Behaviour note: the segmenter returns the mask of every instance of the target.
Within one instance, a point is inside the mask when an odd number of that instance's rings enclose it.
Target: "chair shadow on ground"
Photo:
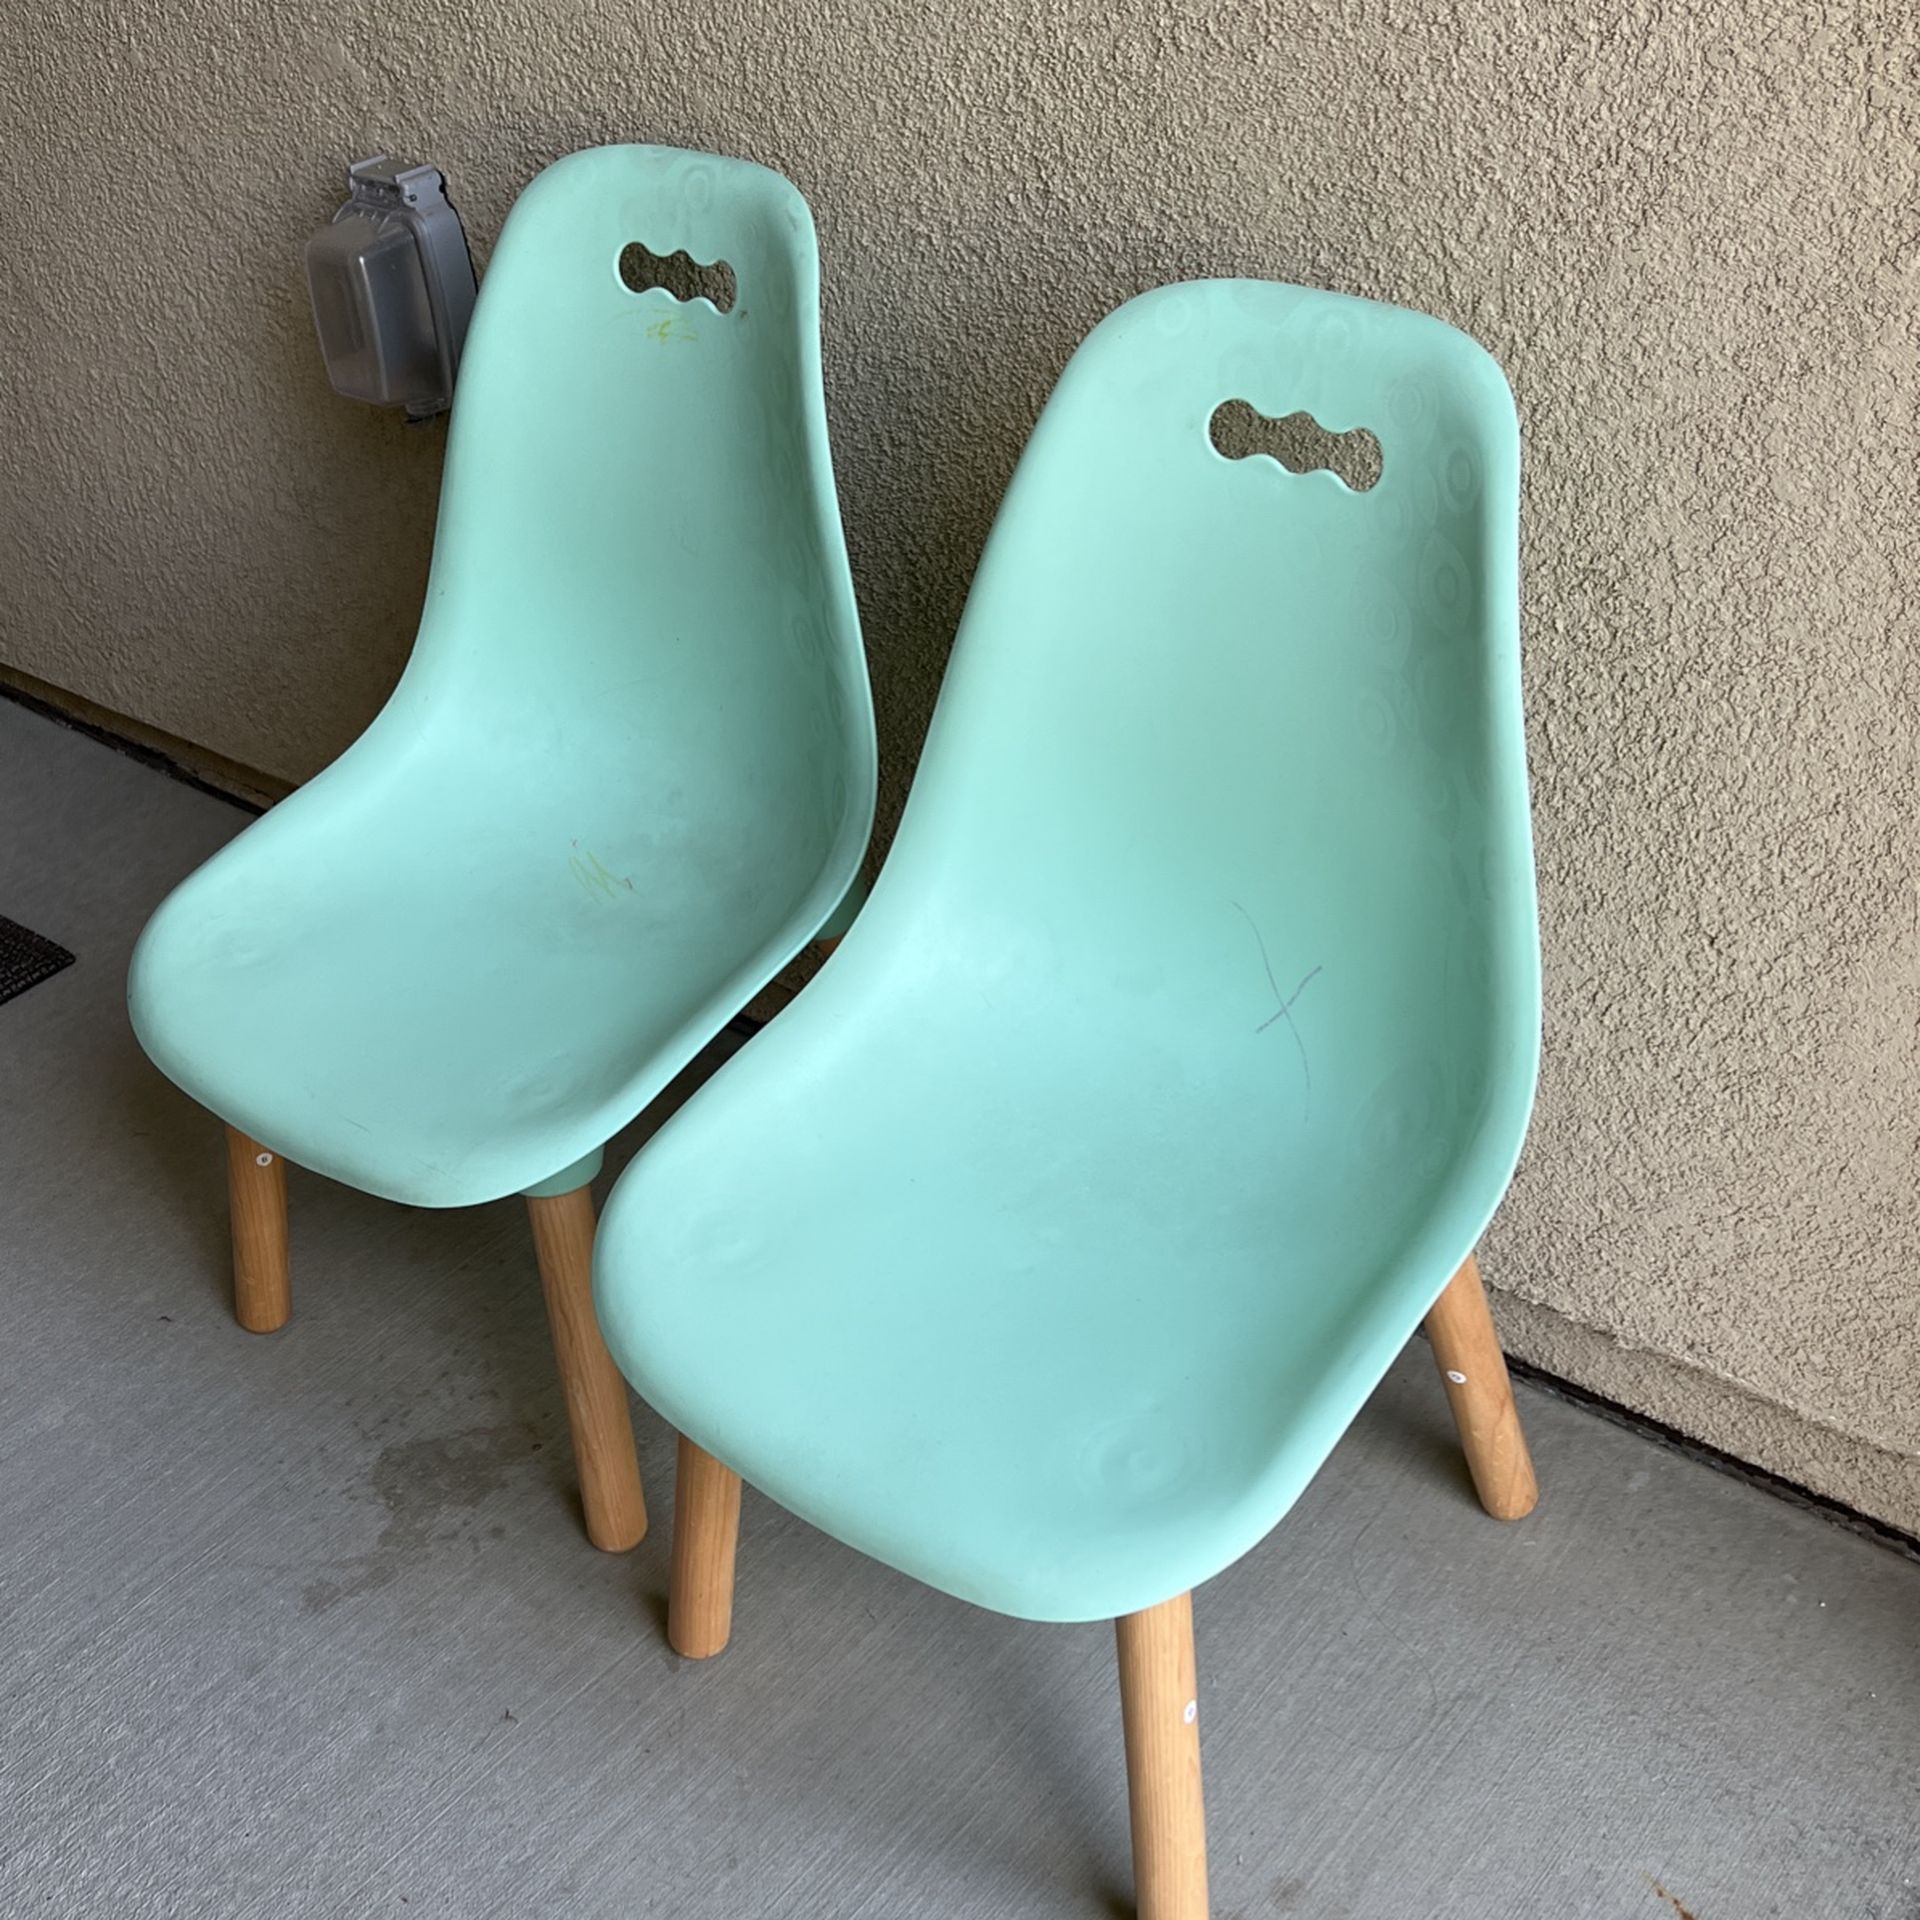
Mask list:
[[[204,1301],[232,1311],[224,1139],[220,1123],[175,1087],[147,1062],[123,1020],[114,1030],[97,1068],[110,1084],[104,1102],[120,1119],[120,1178],[131,1182],[154,1214],[165,1220],[191,1250],[192,1265],[202,1280]]]

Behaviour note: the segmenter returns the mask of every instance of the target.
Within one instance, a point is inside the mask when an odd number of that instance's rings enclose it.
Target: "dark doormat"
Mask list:
[[[56,943],[0,915],[0,1003],[4,1003],[73,963],[76,956]]]

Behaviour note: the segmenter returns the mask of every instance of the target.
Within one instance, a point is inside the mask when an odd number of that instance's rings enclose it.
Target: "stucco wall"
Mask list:
[[[1521,1350],[1909,1528],[1920,1527],[1920,1075],[1914,594],[1920,256],[1916,30],[1902,0],[1843,5],[1246,4],[1212,10],[1048,1],[860,8],[391,0],[379,9],[291,9],[256,0],[33,1],[0,22],[7,447],[0,529],[0,660],[250,766],[294,778],[312,772],[367,720],[403,658],[424,576],[441,437],[333,399],[316,359],[297,262],[349,159],[380,147],[443,165],[480,253],[536,167],[570,147],[623,137],[712,146],[779,166],[808,192],[823,231],[830,405],[895,811],[977,549],[1025,429],[1075,339],[1114,301],[1170,276],[1250,271],[1424,306],[1476,332],[1510,369],[1528,432],[1527,644],[1549,1002],[1544,1093],[1523,1172],[1487,1251]]]

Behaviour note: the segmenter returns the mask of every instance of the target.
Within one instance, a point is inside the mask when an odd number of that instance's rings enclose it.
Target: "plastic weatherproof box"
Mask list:
[[[345,397],[379,406],[402,407],[413,417],[431,416],[450,407],[459,357],[475,296],[475,281],[463,229],[446,197],[443,176],[431,166],[402,167],[380,157],[358,163],[348,170],[352,197],[306,247],[306,267],[319,341],[332,386]]]

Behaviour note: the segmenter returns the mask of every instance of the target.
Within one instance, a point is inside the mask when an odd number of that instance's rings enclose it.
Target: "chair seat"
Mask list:
[[[1125,997],[1034,985],[1010,1005],[986,989],[970,995],[950,957],[890,947],[880,899],[821,977],[662,1131],[616,1189],[599,1231],[596,1298],[609,1345],[633,1384],[676,1427],[774,1499],[845,1542],[936,1587],[1008,1614],[1050,1620],[1116,1617],[1194,1586],[1258,1543],[1317,1469],[1484,1222],[1445,1199],[1454,1171],[1436,1153],[1435,1085],[1409,1035],[1407,1070],[1342,1091],[1337,992],[1300,1021],[1316,1051],[1316,1105],[1303,1103],[1301,1061],[1284,1030],[1259,1031],[1264,981],[1255,965],[1240,992],[1160,1032]]]
[[[596,1299],[612,1351],[639,1390],[721,1463],[855,1547],[951,1592],[1012,1614],[1057,1620],[1138,1613],[1211,1578],[1280,1519],[1475,1243],[1513,1172],[1533,1088],[1540,997],[1516,665],[1517,424],[1501,373],[1479,346],[1427,317],[1278,284],[1217,282],[1157,289],[1111,314],[1077,351],[1033,433],[982,557],[905,814],[872,899],[821,978],[638,1156],[610,1200],[596,1256]],[[1372,434],[1383,464],[1368,487],[1271,450],[1232,457],[1212,437],[1233,402],[1277,430],[1308,415],[1325,437]]]
[[[790,929],[798,890],[742,808],[677,805],[628,774],[570,789],[563,806],[546,769],[490,762],[483,782],[458,741],[428,739],[396,757],[376,742],[379,726],[332,769],[252,826],[166,901],[139,944],[130,981],[130,1006],[141,1041],[168,1076],[216,1114],[296,1162],[380,1196],[433,1207],[477,1203],[531,1187],[591,1153],[634,1116],[805,936]]]
[[[374,1193],[430,1206],[475,1203],[547,1183],[602,1147],[820,929],[853,885],[871,822],[876,765],[871,709],[826,440],[818,350],[818,258],[810,214],[792,183],[750,163],[657,147],[617,146],[568,155],[526,187],[493,250],[463,351],[420,632],[393,697],[346,754],[182,885],[158,910],[136,953],[129,984],[134,1027],[161,1069],[232,1125],[296,1160]],[[699,292],[667,285],[676,257],[715,268]]]

